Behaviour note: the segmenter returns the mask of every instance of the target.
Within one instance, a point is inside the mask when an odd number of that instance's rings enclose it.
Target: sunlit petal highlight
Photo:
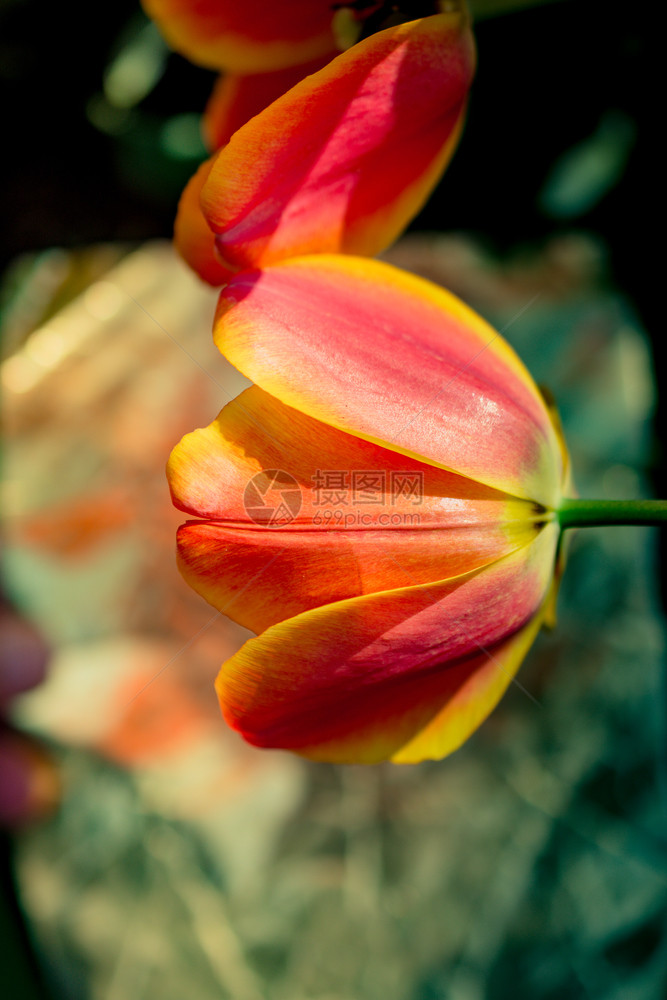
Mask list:
[[[529,374],[507,343],[474,312],[445,290],[384,263],[350,256],[321,256],[293,260],[270,268],[237,276],[221,294],[214,334],[218,347],[240,371],[275,397],[325,423],[427,463],[449,469],[501,491],[551,507],[558,496],[562,478],[561,450],[548,409]]]

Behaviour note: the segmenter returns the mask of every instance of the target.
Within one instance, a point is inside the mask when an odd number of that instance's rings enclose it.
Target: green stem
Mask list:
[[[667,521],[667,501],[652,500],[615,501],[567,499],[562,501],[557,514],[561,528],[603,525],[660,525]]]

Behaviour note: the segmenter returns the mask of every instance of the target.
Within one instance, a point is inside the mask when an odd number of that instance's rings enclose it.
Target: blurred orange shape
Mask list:
[[[19,534],[28,543],[54,554],[66,557],[80,557],[110,540],[134,520],[135,514],[129,499],[123,490],[113,489],[79,498],[70,499],[56,508],[30,515],[19,526]]]
[[[96,747],[102,754],[126,766],[136,766],[184,752],[212,728],[212,717],[202,704],[194,698],[181,678],[166,670],[157,674],[146,671],[137,671],[120,682],[113,694],[118,709],[110,729],[98,739]]]
[[[225,69],[233,72],[250,73],[274,70],[305,62],[335,50],[335,42],[332,30],[333,6],[330,0],[244,0],[238,3],[227,0],[142,0],[146,12],[157,24],[169,45],[192,61],[213,69]]]

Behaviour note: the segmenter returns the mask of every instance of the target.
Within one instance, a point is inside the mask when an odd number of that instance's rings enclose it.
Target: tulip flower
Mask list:
[[[336,252],[373,255],[388,246],[423,205],[451,158],[462,128],[467,96],[474,68],[474,47],[465,9],[459,6],[447,13],[435,15],[380,31],[330,61],[324,68],[308,76],[239,128],[210,165],[206,182],[192,181],[212,236],[209,256],[232,272],[265,265],[296,255]],[[188,256],[189,231],[203,232],[195,195],[183,200],[177,224],[180,250],[196,270],[199,265],[198,255]]]
[[[542,623],[552,614],[560,535],[557,511],[569,488],[567,452],[553,414],[512,349],[478,316],[448,292],[384,263],[350,256],[322,255],[294,259],[234,277],[222,292],[214,330],[217,346],[255,385],[226,406],[212,425],[187,435],[173,451],[168,470],[174,504],[192,518],[178,531],[179,566],[187,581],[215,607],[258,634],[223,665],[216,684],[225,720],[255,746],[286,748],[313,759],[340,762],[413,761],[440,758],[458,747],[487,716],[511,681]]]
[[[244,0],[238,3],[227,0],[142,0],[146,12],[157,24],[169,45],[194,62],[213,69],[244,73],[269,71],[296,65],[335,51],[336,45],[332,28],[333,9],[330,0]]]

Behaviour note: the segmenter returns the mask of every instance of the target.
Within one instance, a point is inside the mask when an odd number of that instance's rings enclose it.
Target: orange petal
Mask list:
[[[290,90],[236,132],[218,160],[202,192],[202,205],[223,259],[234,269],[242,269],[305,253],[338,251],[373,255],[393,241],[422,206],[451,157],[461,129],[466,98],[473,72],[474,52],[466,14],[459,10],[386,29],[355,45]]]
[[[322,67],[331,58],[327,55],[307,64],[276,71],[245,76],[226,74],[219,77],[205,111],[202,122],[205,140],[210,149],[217,150],[224,146],[235,131],[306,75]],[[203,163],[185,187],[180,199],[174,226],[174,241],[176,249],[190,267],[205,281],[214,286],[220,286],[228,281],[233,272],[223,265],[216,250],[214,234],[203,215],[201,204],[201,191],[215,161],[213,157]]]
[[[203,124],[204,137],[209,149],[216,150],[225,145],[236,131],[275,100],[308,75],[322,68],[334,54],[326,54],[310,62],[274,71],[245,75],[225,73],[218,78],[204,113]]]
[[[387,264],[361,258],[321,255],[289,261],[261,271],[237,275],[222,293],[214,333],[218,347],[238,369],[272,395],[323,422],[422,461],[451,470],[506,493],[552,507],[558,503],[562,473],[561,447],[543,398],[514,352],[490,326],[449,292]]]
[[[331,26],[333,14],[330,0],[244,0],[238,3],[227,0],[142,0],[146,13],[155,21],[170,46],[194,62],[217,70],[226,69],[236,72],[249,73],[273,70],[311,60],[336,48]]]
[[[312,610],[271,628],[248,643],[222,667],[216,685],[225,720],[257,746],[292,749],[315,760],[367,763],[388,759],[407,761],[440,757],[456,748],[491,711],[514,674],[539,625],[541,610],[549,589],[558,534],[558,526],[551,524],[529,545],[484,568],[453,580],[356,598]]]
[[[213,235],[203,215],[200,202],[201,189],[207,178],[215,160],[215,156],[200,165],[198,169],[186,186],[181,196],[174,225],[174,244],[178,252],[186,262],[203,280],[216,287],[226,283],[232,277],[232,272],[222,264],[217,254]]]
[[[534,507],[449,472],[429,466],[327,426],[278,402],[255,386],[227,405],[212,425],[187,435],[173,451],[167,470],[176,506],[208,521],[192,521],[181,527],[178,536],[179,566],[188,583],[218,609],[255,632],[315,606],[354,596],[452,577],[485,565],[534,538],[539,522]],[[275,518],[275,507],[284,502],[284,516]]]

